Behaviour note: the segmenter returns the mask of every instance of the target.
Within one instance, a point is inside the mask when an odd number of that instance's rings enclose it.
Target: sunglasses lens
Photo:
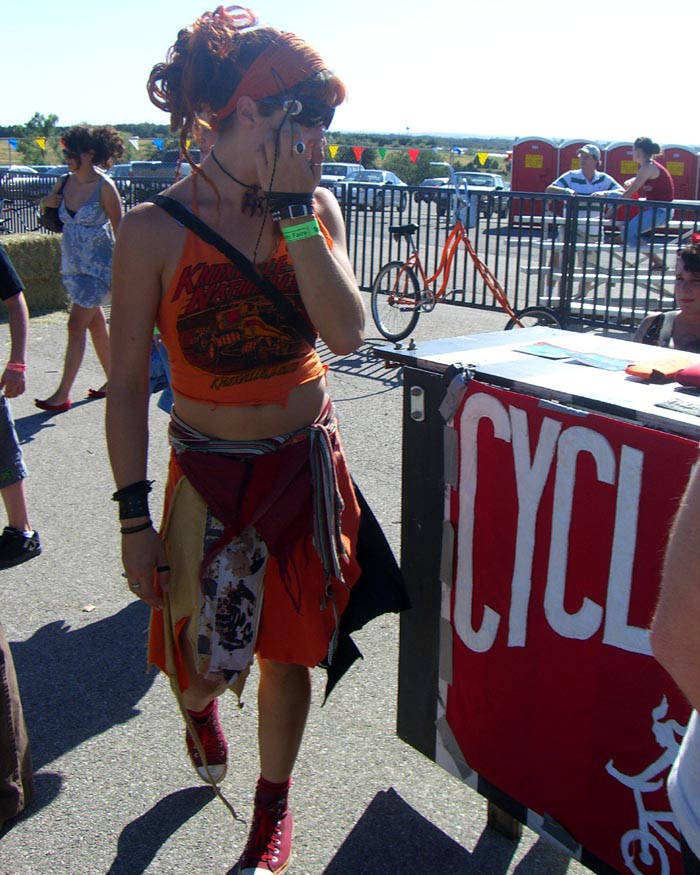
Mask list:
[[[301,112],[297,116],[295,120],[302,126],[311,128],[318,127],[329,128],[334,117],[335,109],[322,102],[317,100],[307,99],[303,103]]]
[[[263,98],[259,102],[281,107],[285,113],[293,118],[295,122],[304,127],[321,127],[328,129],[332,122],[336,109],[321,101],[309,98],[296,99]]]

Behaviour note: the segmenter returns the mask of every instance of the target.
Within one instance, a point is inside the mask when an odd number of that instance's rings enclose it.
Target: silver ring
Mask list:
[[[294,148],[297,153],[297,154],[301,155],[302,154],[306,151],[306,147],[304,142],[300,141],[299,141],[294,144]]]

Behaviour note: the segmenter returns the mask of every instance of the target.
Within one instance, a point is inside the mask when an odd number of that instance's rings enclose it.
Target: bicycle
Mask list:
[[[389,262],[380,269],[371,287],[371,312],[377,329],[387,339],[396,342],[405,338],[413,331],[422,312],[431,312],[439,302],[455,291],[447,291],[451,267],[458,247],[463,244],[475,267],[498,303],[510,318],[505,329],[538,325],[561,328],[561,324],[555,312],[545,307],[529,307],[517,314],[509,304],[506,293],[490,269],[476,253],[460,214],[469,207],[466,192],[462,195],[454,169],[451,165],[444,165],[449,168],[454,188],[458,219],[445,241],[438,267],[432,276],[427,275],[413,238],[419,227],[414,224],[391,226],[389,231],[397,241],[405,239],[410,250],[407,260]],[[441,277],[442,281],[438,289],[431,288]]]

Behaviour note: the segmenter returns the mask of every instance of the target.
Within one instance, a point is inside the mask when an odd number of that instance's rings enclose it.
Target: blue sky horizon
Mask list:
[[[693,145],[700,139],[691,101],[695,76],[693,52],[682,50],[683,31],[693,29],[698,14],[689,0],[679,0],[666,11],[652,5],[648,10],[617,0],[595,9],[564,5],[555,0],[493,0],[487,5],[465,4],[464,0],[439,0],[429,6],[418,0],[388,0],[383,4],[362,0],[336,9],[316,0],[293,5],[286,0],[261,0],[253,6],[262,24],[296,32],[312,43],[347,84],[349,99],[337,112],[333,130],[344,133],[433,134],[441,136],[577,138],[606,143],[648,135],[661,144]],[[124,0],[116,7],[69,7],[38,0],[30,8],[14,4],[3,14],[6,36],[2,53],[9,76],[0,105],[0,125],[24,124],[36,113],[58,115],[59,125],[150,122],[164,124],[169,118],[149,102],[145,85],[152,65],[164,59],[179,30],[213,5],[182,0],[150,5]]]

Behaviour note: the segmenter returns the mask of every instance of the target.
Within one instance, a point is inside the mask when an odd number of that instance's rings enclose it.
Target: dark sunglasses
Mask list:
[[[294,98],[270,97],[261,99],[257,102],[281,108],[288,115],[292,117],[296,123],[303,127],[312,128],[316,127],[329,128],[334,118],[335,109],[322,101],[311,98],[306,98],[302,100]]]
[[[73,160],[77,160],[79,156],[77,152],[64,148],[63,147],[62,153],[65,158]]]

